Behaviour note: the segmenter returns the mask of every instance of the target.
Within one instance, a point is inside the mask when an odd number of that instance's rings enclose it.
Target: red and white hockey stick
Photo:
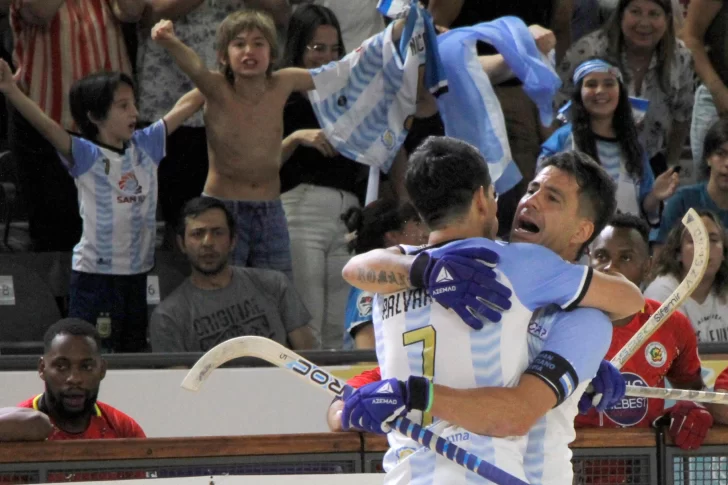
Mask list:
[[[287,369],[310,384],[323,389],[333,396],[342,397],[346,391],[354,391],[349,386],[328,372],[287,348],[272,340],[263,337],[251,336],[244,336],[228,340],[217,345],[202,356],[188,373],[180,386],[191,391],[198,391],[204,381],[214,369],[233,359],[245,357],[256,357],[279,367]],[[398,418],[395,422],[393,428],[438,454],[499,485],[528,485],[528,484],[427,430],[405,418]]]
[[[682,223],[685,225],[693,240],[694,250],[693,260],[690,269],[683,280],[676,289],[649,318],[642,327],[612,359],[611,362],[617,369],[621,369],[625,363],[646,341],[690,296],[697,287],[701,280],[707,267],[709,255],[709,244],[707,230],[701,218],[694,209],[690,208],[682,219]]]

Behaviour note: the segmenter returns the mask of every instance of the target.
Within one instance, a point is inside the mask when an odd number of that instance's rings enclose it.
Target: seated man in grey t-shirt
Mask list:
[[[153,311],[150,323],[152,352],[203,352],[228,339],[246,335],[261,336],[272,339],[295,350],[314,348],[315,341],[308,323],[311,317],[288,278],[281,272],[265,269],[234,267],[229,264],[229,256],[235,245],[234,219],[222,202],[214,198],[198,197],[188,202],[183,209],[178,235],[178,242],[191,263],[191,275]]]

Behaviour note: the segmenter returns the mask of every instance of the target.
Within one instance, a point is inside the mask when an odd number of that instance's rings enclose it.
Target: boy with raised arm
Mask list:
[[[261,12],[246,10],[230,14],[219,27],[216,41],[220,66],[220,72],[208,70],[197,54],[175,36],[172,21],[162,20],[152,29],[152,38],[168,50],[180,68],[191,78],[206,99],[205,120],[208,134],[209,170],[203,195],[223,200],[236,219],[238,243],[233,258],[234,264],[275,269],[291,275],[290,243],[285,216],[281,202],[279,174],[283,128],[283,108],[290,94],[295,91],[309,91],[315,88],[312,75],[307,69],[287,68],[272,72],[277,50],[275,28],[269,16]],[[387,38],[387,48],[393,50],[402,33],[403,21],[398,20],[392,28],[391,39]]]
[[[116,72],[101,72],[86,77],[73,84],[69,97],[72,115],[83,136],[72,136],[40,109],[16,84],[20,76],[20,69],[14,76],[7,62],[0,60],[0,90],[6,98],[55,148],[78,188],[79,208],[83,223],[82,238],[73,251],[69,315],[96,324],[100,334],[107,342],[107,350],[127,352],[143,351],[146,347],[147,313],[147,274],[154,264],[154,246],[156,233],[157,177],[158,164],[165,155],[166,136],[201,107],[201,101],[194,91],[184,96],[164,118],[142,130],[136,130],[137,115],[133,83],[128,75]]]

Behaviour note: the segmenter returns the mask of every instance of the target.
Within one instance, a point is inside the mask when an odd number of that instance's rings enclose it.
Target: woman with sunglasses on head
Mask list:
[[[655,227],[660,221],[660,211],[662,202],[674,194],[680,180],[672,167],[655,179],[645,152],[640,144],[630,102],[621,72],[617,67],[601,59],[595,58],[581,63],[574,72],[573,81],[575,88],[568,111],[571,122],[560,128],[543,144],[539,161],[565,150],[577,149],[589,155],[602,165],[617,184],[617,211],[642,216]]]
[[[284,135],[280,168],[281,197],[286,214],[291,242],[294,285],[313,317],[310,323],[315,336],[324,348],[340,348],[343,340],[343,322],[349,287],[340,275],[349,257],[346,238],[348,231],[340,216],[350,208],[360,207],[366,190],[368,167],[346,158],[335,151],[323,133],[307,97],[295,92],[288,100],[284,110]],[[290,19],[284,55],[284,65],[312,69],[340,59],[345,52],[338,20],[330,9],[319,5],[307,4],[297,9]]]

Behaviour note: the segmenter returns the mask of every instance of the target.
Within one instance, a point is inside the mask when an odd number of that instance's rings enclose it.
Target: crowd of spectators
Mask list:
[[[27,410],[0,410],[0,424],[9,423],[5,437],[15,437],[14,423],[26,423],[33,435],[62,439],[97,426],[109,437],[144,436],[133,420],[125,421],[129,434],[110,421],[129,418],[94,400],[105,371],[99,351],[201,352],[239,335],[262,335],[295,349],[374,348],[371,295],[351,288],[340,275],[351,254],[398,244],[426,244],[427,229],[409,203],[402,181],[408,155],[428,135],[444,134],[438,113],[418,117],[390,173],[381,176],[378,200],[365,206],[368,168],[338,153],[326,137],[305,92],[311,80],[300,74],[340,59],[390,22],[377,13],[375,0],[0,0],[5,17],[0,85],[7,108],[1,137],[17,169],[33,251],[74,251],[69,316],[88,321],[65,320],[50,329],[40,370],[47,391],[20,406],[49,414],[51,421]],[[592,244],[588,259],[597,270],[623,273],[659,303],[668,297],[685,275],[693,259],[692,239],[679,222],[689,207],[698,210],[710,235],[710,262],[701,285],[680,310],[699,343],[728,341],[728,118],[728,2],[718,0],[540,0],[511,2],[468,0],[430,0],[425,3],[439,32],[511,15],[549,30],[555,46],[554,66],[563,83],[553,108],[564,116],[550,126],[541,126],[537,107],[513,76],[491,77],[500,103],[513,157],[524,179],[498,199],[500,237],[507,239],[518,203],[544,158],[564,150],[581,150],[599,162],[616,182],[619,215]],[[189,260],[190,277],[157,306],[147,324],[146,277],[157,250],[179,252]],[[71,386],[87,394],[67,394],[53,388],[59,365],[45,366],[64,352],[84,353],[90,381]],[[673,378],[691,388],[698,385],[690,343],[682,344],[654,385]],[[142,235],[126,261],[108,261],[109,248],[123,240],[126,226]],[[109,218],[100,208],[112,193],[129,205],[127,212]],[[295,68],[273,76],[277,86],[269,93],[254,81],[282,68]],[[228,81],[238,69],[252,73],[248,84]],[[165,221],[163,242],[155,247],[156,220]],[[647,421],[625,422],[616,412],[609,422],[625,426]],[[479,55],[496,54],[491,46],[478,43]],[[79,365],[70,357],[63,357],[68,368]],[[632,318],[614,325],[629,328]]]

